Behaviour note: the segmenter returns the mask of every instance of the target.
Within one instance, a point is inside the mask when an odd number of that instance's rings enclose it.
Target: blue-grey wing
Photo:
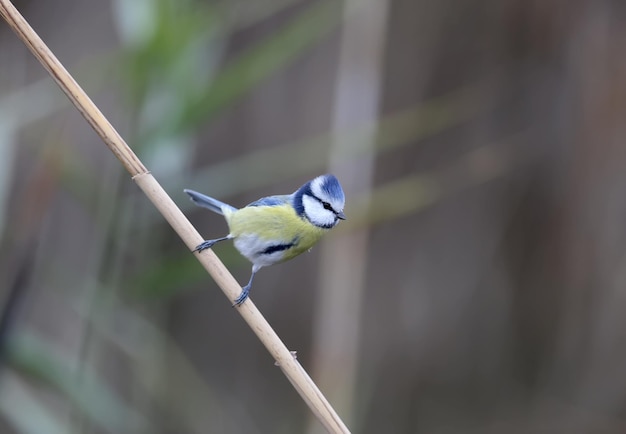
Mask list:
[[[276,195],[274,196],[270,196],[261,198],[247,205],[248,207],[265,206],[277,206],[285,204],[292,204],[292,195]]]

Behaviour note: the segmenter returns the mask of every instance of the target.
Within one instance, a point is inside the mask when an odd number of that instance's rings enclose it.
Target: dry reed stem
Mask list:
[[[203,240],[201,236],[100,111],[21,15],[9,0],[0,0],[0,14],[50,74],[70,100],[129,172],[132,178],[191,250]],[[268,350],[291,383],[327,430],[332,433],[349,433],[348,429],[309,376],[283,343],[249,298],[237,310]],[[240,293],[241,287],[223,264],[212,251],[208,250],[195,255],[230,300],[235,299]]]
[[[356,196],[356,192],[360,191],[367,210],[363,215],[369,215],[369,199],[373,186],[377,138],[379,131],[377,120],[380,107],[384,58],[385,36],[387,32],[389,0],[344,0],[343,5],[344,21],[339,49],[333,118],[333,135],[328,154],[330,172],[342,174],[342,183],[347,195]],[[356,410],[357,372],[361,334],[362,308],[364,304],[367,273],[369,230],[362,228],[328,240],[322,247],[320,266],[320,282],[314,328],[313,342],[314,354],[310,369],[349,425],[357,418]],[[362,129],[357,146],[352,142],[343,139],[341,132],[356,124],[370,124],[369,129]],[[312,417],[307,434],[317,434],[322,430]],[[358,148],[359,158],[346,159],[345,156],[355,153]],[[354,80],[355,75],[361,76],[360,80]]]

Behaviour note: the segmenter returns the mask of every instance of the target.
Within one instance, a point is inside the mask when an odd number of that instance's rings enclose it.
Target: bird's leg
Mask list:
[[[257,267],[255,264],[252,268],[252,272],[251,276],[247,285],[242,288],[242,291],[240,295],[234,302],[233,307],[241,305],[248,297],[251,287],[253,279],[256,273],[261,267]]]
[[[215,244],[218,242],[227,240],[232,238],[229,234],[228,236],[216,239],[210,240],[206,240],[204,241],[195,248],[192,252],[202,252],[202,251],[210,248]]]

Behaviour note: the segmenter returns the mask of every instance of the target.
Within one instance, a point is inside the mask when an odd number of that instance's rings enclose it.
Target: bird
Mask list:
[[[331,174],[323,174],[307,182],[291,194],[263,197],[239,209],[216,199],[190,189],[183,190],[197,206],[205,208],[224,216],[230,232],[224,237],[203,241],[192,252],[201,252],[212,247],[219,242],[233,239],[237,250],[252,263],[252,272],[248,283],[242,288],[242,292],[234,302],[233,307],[239,306],[248,298],[254,277],[261,268],[289,260],[312,248],[321,238],[326,233],[347,217],[344,215],[345,194],[337,178]]]

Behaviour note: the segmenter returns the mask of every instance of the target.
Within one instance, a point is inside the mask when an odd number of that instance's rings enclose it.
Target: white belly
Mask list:
[[[268,266],[280,262],[283,258],[285,251],[279,251],[268,254],[261,254],[269,247],[280,243],[280,240],[268,240],[260,239],[258,236],[249,234],[243,234],[234,239],[234,245],[241,254],[258,267]]]

